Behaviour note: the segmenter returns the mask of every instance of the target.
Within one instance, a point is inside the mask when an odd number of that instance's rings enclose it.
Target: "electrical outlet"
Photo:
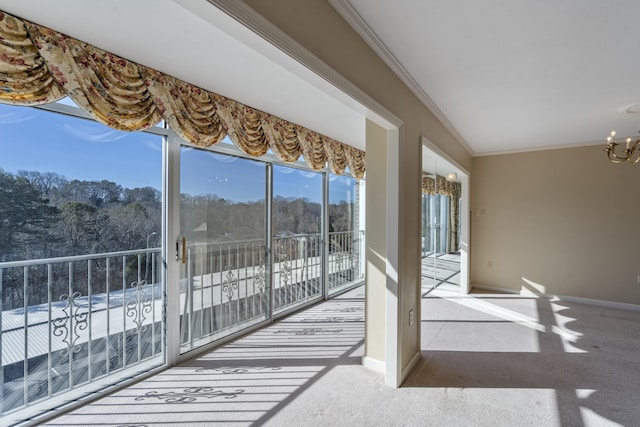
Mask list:
[[[413,326],[414,322],[414,311],[412,308],[409,312],[409,326]]]
[[[490,268],[491,269],[493,265],[493,261],[491,260],[490,259],[487,263],[488,268]]]

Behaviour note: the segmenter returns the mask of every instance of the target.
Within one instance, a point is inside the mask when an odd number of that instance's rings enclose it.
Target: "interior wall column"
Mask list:
[[[401,207],[400,198],[400,130],[389,131],[368,120],[366,126],[367,162],[366,209],[367,226],[366,251],[365,347],[364,365],[384,373],[386,384],[393,387],[400,386],[402,369],[401,360],[400,302],[400,239],[401,233],[399,225]]]
[[[363,359],[363,365],[383,373],[386,369],[385,365],[386,281],[386,208],[387,189],[386,180],[387,171],[386,130],[367,120],[366,129],[367,170],[366,195],[366,267],[365,302],[365,353]]]

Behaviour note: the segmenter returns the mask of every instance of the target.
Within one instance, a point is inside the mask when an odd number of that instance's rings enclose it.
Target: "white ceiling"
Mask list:
[[[405,81],[416,82],[415,91],[438,113],[475,155],[598,143],[614,128],[621,135],[636,135],[640,126],[640,114],[623,114],[625,109],[640,102],[638,39],[636,29],[640,8],[639,0],[573,0],[551,1],[519,0],[330,0],[357,13],[366,22],[366,27],[390,53],[389,60],[406,72]],[[204,0],[104,0],[96,3],[83,0],[60,0],[53,2],[38,0],[0,0],[0,10],[40,23],[117,54],[312,129],[364,150],[366,109]]]
[[[613,128],[621,135],[637,136],[640,125],[640,114],[624,114],[625,109],[640,102],[640,56],[638,52],[638,17],[640,13],[640,0],[566,0],[556,1],[516,0],[347,0],[332,0],[332,2],[353,8],[401,66],[428,96],[476,155],[503,152],[532,150],[544,148],[601,143]]]

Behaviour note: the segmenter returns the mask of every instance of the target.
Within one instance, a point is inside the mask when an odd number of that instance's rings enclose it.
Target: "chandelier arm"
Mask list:
[[[612,142],[611,142],[606,146],[605,150],[610,161],[614,163],[622,163],[629,159],[626,158],[620,157],[615,153],[615,147],[619,144]]]
[[[625,148],[622,149],[620,154],[616,154],[616,148],[620,143],[615,142],[616,131],[612,131],[610,136],[607,139],[607,143],[604,150],[607,154],[608,159],[612,162],[619,164],[631,160],[633,164],[640,162],[640,150],[638,150],[638,154],[634,160],[635,153],[640,143],[640,139],[637,139],[631,144],[632,139],[630,137],[626,139],[626,143]]]

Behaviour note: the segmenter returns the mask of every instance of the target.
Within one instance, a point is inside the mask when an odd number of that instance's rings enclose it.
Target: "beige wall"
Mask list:
[[[365,304],[366,315],[365,356],[380,362],[385,361],[385,317],[386,269],[386,233],[367,232],[366,275],[367,280]],[[367,120],[366,128],[367,136],[367,164],[369,169],[376,173],[368,173],[366,189],[366,209],[367,215],[366,222],[368,230],[384,230],[387,219],[386,210],[380,207],[385,207],[387,193],[386,184],[386,130]]]
[[[398,237],[400,243],[399,286],[403,289],[400,293],[400,321],[402,345],[400,351],[401,366],[405,367],[420,348],[419,337],[419,321],[409,328],[408,321],[409,310],[417,308],[419,301],[420,266],[418,262],[420,249],[419,233],[420,221],[420,146],[421,136],[425,136],[466,169],[471,169],[471,157],[437,119],[384,63],[343,19],[327,1],[309,0],[244,0],[254,9],[402,120],[400,172],[402,210],[400,220],[402,235]],[[381,230],[373,230],[367,217],[367,235]]]
[[[640,192],[637,186],[640,181],[640,165],[624,164],[616,166],[607,160],[602,146],[587,147],[475,158],[473,162],[473,175],[471,187],[471,244],[472,250],[471,283],[519,290],[528,286],[527,281],[541,285],[541,289],[546,293],[627,303],[640,304],[640,285],[637,278],[640,273],[640,224]],[[486,209],[486,215],[478,216],[478,209]]]

